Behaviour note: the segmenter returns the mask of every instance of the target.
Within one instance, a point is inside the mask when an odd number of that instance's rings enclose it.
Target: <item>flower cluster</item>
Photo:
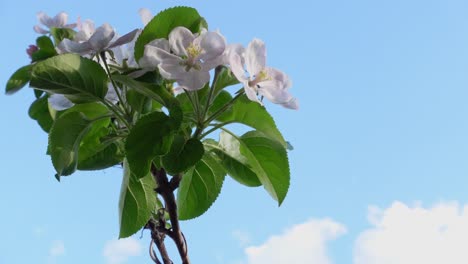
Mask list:
[[[115,31],[107,22],[96,29],[93,22],[89,20],[83,22],[78,19],[77,23],[67,24],[67,14],[62,12],[51,18],[41,11],[38,15],[38,19],[48,30],[42,28],[38,25],[34,26],[35,31],[42,34],[49,34],[51,28],[77,28],[78,30],[72,39],[64,38],[56,47],[58,54],[74,53],[93,58],[99,58],[100,53],[110,50],[115,56],[106,63],[140,69],[134,75],[138,76],[146,72],[158,70],[161,76],[178,84],[178,89],[192,91],[202,89],[210,80],[210,71],[220,65],[230,66],[231,71],[243,86],[245,93],[250,100],[262,104],[261,99],[266,98],[276,104],[292,109],[298,109],[298,100],[289,93],[291,82],[288,76],[280,70],[266,66],[266,50],[264,42],[258,39],[252,40],[245,49],[241,44],[227,44],[225,37],[218,32],[212,32],[204,29],[199,33],[194,33],[184,27],[177,27],[172,30],[167,39],[163,38],[154,40],[145,46],[143,57],[136,62],[133,49],[137,38],[141,32],[138,28],[120,37],[116,35]],[[52,96],[50,101],[55,108],[61,109],[73,105],[62,96]],[[139,13],[145,26],[151,19],[151,13],[146,9],[141,9]],[[30,55],[38,49],[34,46],[30,46],[27,51]],[[113,93],[110,97],[114,98]]]

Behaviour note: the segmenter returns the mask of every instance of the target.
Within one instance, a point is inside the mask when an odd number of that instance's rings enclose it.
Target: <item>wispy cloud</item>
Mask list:
[[[305,264],[330,264],[332,263],[327,253],[326,246],[328,241],[333,240],[346,233],[346,228],[341,224],[329,219],[312,219],[307,222],[295,225],[287,229],[280,235],[271,236],[263,245],[247,247],[245,250],[248,264],[282,264],[286,263]]]
[[[468,245],[468,205],[460,206],[456,203],[441,203],[429,208],[424,208],[419,205],[409,206],[400,202],[395,202],[388,208],[383,210],[376,207],[370,207],[368,217],[372,227],[361,233],[355,243],[354,264],[412,264],[416,263],[433,264],[447,263],[454,264],[463,264],[468,263],[468,251],[466,245]]]
[[[121,264],[126,262],[129,257],[141,255],[142,251],[142,247],[139,241],[131,237],[130,238],[108,241],[105,246],[103,251],[103,255],[106,259],[106,263],[111,264]]]
[[[60,240],[57,240],[53,242],[49,250],[49,256],[53,258],[57,258],[56,257],[65,255],[66,251],[65,252],[65,247],[64,242]]]
[[[241,247],[245,247],[249,245],[251,242],[251,238],[249,233],[245,231],[239,229],[232,231],[232,236],[238,241]]]
[[[33,229],[33,234],[37,237],[43,237],[46,232],[45,228],[38,226]]]
[[[49,249],[49,253],[47,259],[47,263],[51,264],[55,264],[56,263],[58,258],[65,255],[66,253],[65,245],[63,241],[61,240],[56,240],[54,241],[53,241]]]

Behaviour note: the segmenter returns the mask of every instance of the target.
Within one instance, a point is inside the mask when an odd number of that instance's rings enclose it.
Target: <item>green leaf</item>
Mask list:
[[[162,112],[152,112],[139,119],[128,135],[125,145],[126,154],[130,168],[137,178],[141,178],[149,173],[152,160],[157,156],[166,154],[169,150],[172,143],[173,137],[172,130],[173,132],[173,120]]]
[[[227,155],[221,150],[218,142],[212,139],[207,139],[203,141],[206,151],[212,151],[217,154],[223,166],[227,172],[229,176],[238,182],[246,186],[251,187],[257,187],[262,185],[256,174],[248,166],[241,162]]]
[[[54,56],[57,55],[54,45],[50,38],[46,36],[41,36],[36,39],[36,44],[39,49],[31,55],[32,61],[33,62],[41,61]]]
[[[213,85],[214,91],[214,95],[217,96],[219,92],[223,89],[228,86],[234,85],[240,83],[228,67],[224,66],[218,66],[215,71],[215,77]]]
[[[11,76],[6,85],[6,91],[5,89],[6,94],[10,95],[15,93],[25,86],[30,80],[31,78],[31,70],[33,65],[27,65],[20,68]]]
[[[141,113],[148,113],[152,108],[152,100],[149,98],[141,94],[134,90],[131,89],[127,91],[126,95],[126,99],[127,103],[131,106],[134,111]]]
[[[50,30],[50,34],[53,36],[54,40],[54,41],[57,45],[64,39],[69,39],[73,40],[74,37],[76,33],[75,31],[69,28],[51,28]]]
[[[98,142],[94,144],[85,143],[81,146],[79,150],[79,159],[77,169],[80,170],[99,170],[111,167],[116,165],[122,162],[123,156],[119,151],[117,145],[114,143],[106,143]],[[86,153],[85,148],[90,152]]]
[[[131,172],[129,165],[125,159],[124,164],[124,175],[122,183],[119,204],[119,217],[120,229],[119,238],[123,238],[131,236],[143,227],[150,218],[157,205],[157,197],[154,190],[156,186],[154,179],[150,173],[139,179]]]
[[[204,152],[204,148],[202,143],[198,139],[192,138],[186,141],[184,136],[178,135],[174,137],[174,139],[170,151],[166,155],[162,157],[162,164],[165,169],[169,174],[174,175],[183,172],[197,163],[203,156]]]
[[[202,159],[197,164],[183,175],[177,195],[177,199],[179,218],[182,220],[188,220],[199,216],[208,210],[217,198],[221,190],[225,176],[225,172],[214,154],[209,152],[206,152]]]
[[[53,165],[57,173],[56,177],[59,180],[61,176],[66,176],[71,174],[77,170],[78,150],[82,139],[91,127],[92,122],[83,114],[79,112],[71,112],[69,113],[65,113],[56,119],[50,131],[49,138],[49,152],[51,156]]]
[[[110,167],[122,162],[122,154],[120,153],[116,144],[117,140],[116,138],[109,140],[110,132],[109,126],[110,122],[110,118],[103,118],[93,123],[93,124],[89,131],[83,138],[80,144],[77,169],[82,170],[98,170]],[[99,103],[89,103],[87,104],[82,104],[76,105],[66,111],[67,113],[72,111],[84,113],[88,119],[95,119],[110,114],[108,109],[103,105]]]
[[[45,96],[37,99],[32,103],[29,109],[28,113],[30,117],[32,119],[37,121],[40,126],[44,131],[48,133],[49,132],[54,121],[53,120],[51,115],[49,111],[48,102],[48,98],[49,97]]]
[[[280,143],[266,136],[262,133],[258,131],[251,131],[239,137],[226,130],[221,132],[219,146],[210,145],[210,147],[216,148],[221,151],[226,155],[245,166],[254,172],[266,190],[280,205],[283,201],[288,191],[290,178],[289,165],[286,150]]]
[[[145,27],[135,43],[135,58],[137,61],[144,55],[144,46],[153,40],[161,38],[168,38],[169,33],[176,27],[180,26],[185,27],[195,33],[199,32],[203,28],[207,28],[207,23],[199,14],[196,9],[188,7],[174,7],[165,10],[157,14]]]
[[[246,186],[253,187],[257,187],[262,185],[256,174],[250,168],[244,164],[217,150],[217,153],[222,161],[222,163],[227,172],[233,179],[242,184]]]
[[[232,97],[229,92],[225,91],[221,91],[218,95],[214,100],[211,105],[208,112],[208,116],[212,115],[214,113],[226,105],[228,102],[232,100]],[[224,119],[227,120],[233,119],[233,108],[231,107],[226,109],[224,113],[222,114]]]
[[[77,170],[79,156],[79,151],[83,140],[88,133],[99,130],[102,127],[107,125],[109,121],[109,118],[98,118],[107,113],[107,108],[97,103],[92,104],[76,105],[57,117],[50,130],[48,151],[51,156],[52,162],[57,172],[56,178],[58,179],[62,176],[70,175]],[[94,136],[92,132],[90,137]]]
[[[267,136],[279,142],[285,149],[287,145],[281,133],[276,126],[274,120],[264,107],[257,103],[250,100],[244,94],[233,104],[232,109],[232,113],[223,114],[216,120],[223,122],[235,122],[243,124],[251,127],[257,130],[263,132]]]
[[[96,101],[104,99],[107,92],[107,88],[108,78],[105,71],[98,63],[75,54],[62,54],[36,63],[33,68],[31,77],[30,86],[34,88],[52,93],[63,94],[74,103],[80,103]]]
[[[65,111],[64,113],[76,112],[80,112],[84,114],[88,119],[94,119],[110,114],[109,110],[107,107],[100,103],[95,102],[93,103],[77,104],[70,108]],[[108,124],[109,120],[110,119],[105,119],[108,121],[106,121]]]
[[[40,98],[44,93],[43,91],[35,89],[33,89],[35,97],[36,97],[36,99]]]

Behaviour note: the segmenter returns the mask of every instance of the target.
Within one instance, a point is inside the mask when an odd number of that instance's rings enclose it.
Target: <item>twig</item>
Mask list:
[[[158,169],[152,163],[151,172],[154,177],[157,184],[156,192],[161,195],[165,203],[165,208],[169,215],[171,223],[172,230],[167,234],[174,240],[174,244],[175,243],[182,261],[182,264],[190,264],[187,247],[184,237],[181,231],[178,217],[176,200],[175,199],[174,190],[178,188],[181,179],[181,175],[177,175],[172,178],[171,182],[169,182],[167,175],[164,169]]]

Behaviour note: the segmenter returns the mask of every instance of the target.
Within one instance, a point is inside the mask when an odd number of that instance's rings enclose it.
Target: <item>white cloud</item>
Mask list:
[[[247,256],[248,264],[282,264],[286,263],[303,264],[328,264],[332,263],[327,254],[326,247],[327,241],[334,240],[339,236],[345,234],[346,230],[344,226],[329,219],[323,219],[321,220],[313,219],[304,223],[293,226],[287,229],[283,234],[270,237],[265,243],[259,246],[252,246],[245,249]]]
[[[52,258],[56,258],[56,257],[65,255],[65,249],[64,242],[60,240],[58,240],[53,242],[49,250],[49,256]]]
[[[361,233],[355,243],[354,264],[413,264],[417,263],[432,264],[438,264],[442,263],[457,264],[468,263],[468,205],[460,206],[456,203],[441,203],[427,209],[417,205],[410,207],[400,202],[394,202],[391,207],[384,210],[374,207],[369,208],[369,221],[373,227]]]
[[[232,232],[232,236],[237,240],[238,240],[241,247],[244,247],[250,244],[251,243],[251,239],[250,234],[245,231],[241,230],[237,229],[239,230],[235,230]]]
[[[103,255],[106,259],[106,263],[111,264],[118,264],[125,263],[129,257],[133,256],[137,256],[141,255],[142,251],[142,247],[140,243],[135,238],[130,237],[130,238],[108,241],[104,248]]]

